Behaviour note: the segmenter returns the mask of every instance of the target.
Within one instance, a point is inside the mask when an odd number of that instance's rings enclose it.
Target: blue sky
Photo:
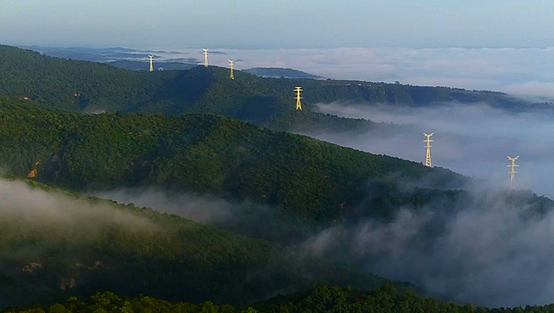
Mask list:
[[[554,37],[549,34],[554,27],[554,1],[549,0],[324,0],[71,0],[0,0],[0,43],[23,45],[35,44],[44,45],[123,46],[142,48],[178,48],[195,47],[302,48],[365,47],[381,46],[396,47],[534,47],[554,46]]]

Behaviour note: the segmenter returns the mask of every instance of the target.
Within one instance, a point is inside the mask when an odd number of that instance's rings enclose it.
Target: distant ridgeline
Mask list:
[[[536,106],[502,93],[474,91],[441,87],[423,87],[395,84],[329,80],[264,78],[236,70],[234,81],[229,78],[229,72],[227,68],[197,66],[189,70],[144,72],[126,70],[103,64],[85,61],[77,61],[44,56],[39,53],[8,46],[0,46],[0,94],[33,100],[44,105],[76,111],[97,111],[184,114],[189,113],[203,113],[220,114],[276,129],[302,131],[323,128],[337,130],[350,130],[376,126],[364,120],[341,118],[314,112],[315,104],[342,101],[371,104],[378,103],[401,104],[416,106],[427,106],[437,102],[452,101],[467,103],[484,101],[494,106],[517,110]],[[296,111],[293,90],[295,86],[303,86],[303,111]]]
[[[311,74],[301,71],[289,68],[260,67],[255,68],[241,70],[241,71],[263,77],[286,78],[314,79],[326,79],[323,77]]]

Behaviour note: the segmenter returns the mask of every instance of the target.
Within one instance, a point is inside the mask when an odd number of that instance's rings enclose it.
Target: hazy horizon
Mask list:
[[[189,47],[214,46],[227,47],[300,48],[372,47],[376,46],[421,48],[426,47],[541,47],[554,46],[554,38],[542,30],[554,27],[550,12],[554,10],[554,2],[544,0],[526,1],[522,0],[456,1],[424,0],[419,1],[399,0],[380,1],[376,0],[351,0],[338,4],[330,0],[308,0],[300,2],[291,0],[270,1],[266,0],[244,0],[240,2],[224,2],[212,0],[190,1],[167,0],[162,2],[120,0],[116,1],[99,0],[88,2],[78,2],[67,0],[40,1],[36,0],[8,0],[0,2],[0,27],[11,31],[0,33],[0,42],[21,45],[31,44],[132,46],[146,48],[170,44],[178,48]]]

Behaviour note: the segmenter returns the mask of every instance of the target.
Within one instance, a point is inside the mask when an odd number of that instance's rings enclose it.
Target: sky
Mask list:
[[[353,0],[340,1],[330,0],[228,0],[159,0],[155,1],[133,0],[94,0],[1,0],[0,8],[0,43],[16,45],[129,46],[139,48],[182,48],[203,46],[237,48],[308,48],[369,47],[541,47],[554,46],[554,39],[547,30],[554,28],[554,20],[550,17],[554,9],[554,1],[544,0]]]

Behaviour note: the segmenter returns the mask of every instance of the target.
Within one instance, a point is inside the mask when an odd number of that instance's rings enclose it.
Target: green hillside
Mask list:
[[[199,302],[209,300],[221,303],[243,304],[251,301],[264,299],[280,290],[292,291],[308,287],[315,281],[328,282],[341,285],[350,284],[367,290],[383,283],[384,279],[282,248],[265,241],[243,237],[234,233],[195,223],[186,219],[128,205],[118,205],[110,201],[68,193],[54,188],[1,178],[0,183],[0,198],[2,202],[0,213],[0,283],[0,308],[8,306],[21,306],[39,302],[46,304],[65,299],[70,296],[85,297],[101,290],[110,290],[122,295],[135,296],[146,294],[166,300]],[[404,288],[413,288],[406,284],[398,284]]]
[[[180,312],[198,313],[203,312],[220,313],[299,313],[358,312],[389,313],[393,312],[406,313],[412,312],[441,313],[533,313],[553,312],[554,308],[553,304],[541,306],[532,306],[509,308],[499,308],[491,309],[480,307],[475,307],[471,304],[459,305],[451,303],[443,303],[431,298],[422,298],[410,293],[400,292],[393,286],[387,284],[370,292],[360,292],[349,287],[343,288],[324,285],[317,285],[305,291],[289,295],[276,297],[264,302],[242,307],[234,307],[230,305],[215,304],[210,301],[199,303],[174,303],[156,299],[148,296],[142,296],[135,298],[129,298],[121,297],[111,292],[98,293],[84,301],[76,298],[71,298],[64,302],[48,306],[40,306],[30,309],[10,309],[3,312],[39,313],[50,312],[72,312],[76,313],[101,312],[111,313],[120,312],[149,312],[153,313]]]
[[[216,195],[228,199],[241,200],[246,199],[280,208],[309,220],[328,220],[340,218],[363,199],[369,182],[415,182],[424,179],[427,188],[456,188],[465,182],[465,178],[448,170],[425,167],[421,164],[392,157],[375,155],[327,143],[303,136],[273,131],[250,124],[214,115],[192,115],[176,116],[125,114],[83,114],[49,110],[25,101],[14,101],[0,97],[0,164],[20,176],[31,175],[40,181],[75,190],[109,190],[124,186],[131,187],[157,186],[169,189]],[[377,206],[367,210],[380,210]]]
[[[375,126],[367,122],[334,117],[313,112],[314,104],[321,102],[348,101],[371,104],[376,103],[405,104],[416,106],[425,106],[437,102],[448,101],[471,102],[486,101],[494,106],[510,108],[528,108],[530,104],[501,93],[487,92],[477,92],[441,87],[421,87],[397,84],[374,83],[350,81],[263,78],[237,71],[235,80],[229,79],[228,68],[198,66],[186,71],[156,71],[152,73],[119,69],[108,65],[84,61],[76,61],[44,56],[39,53],[8,46],[0,46],[0,94],[21,98],[27,97],[44,105],[79,111],[109,111],[182,114],[187,113],[204,113],[219,114],[270,127],[286,130],[299,128],[332,127],[342,129],[354,129]],[[304,90],[304,112],[295,111],[293,90],[294,86],[302,86]]]

